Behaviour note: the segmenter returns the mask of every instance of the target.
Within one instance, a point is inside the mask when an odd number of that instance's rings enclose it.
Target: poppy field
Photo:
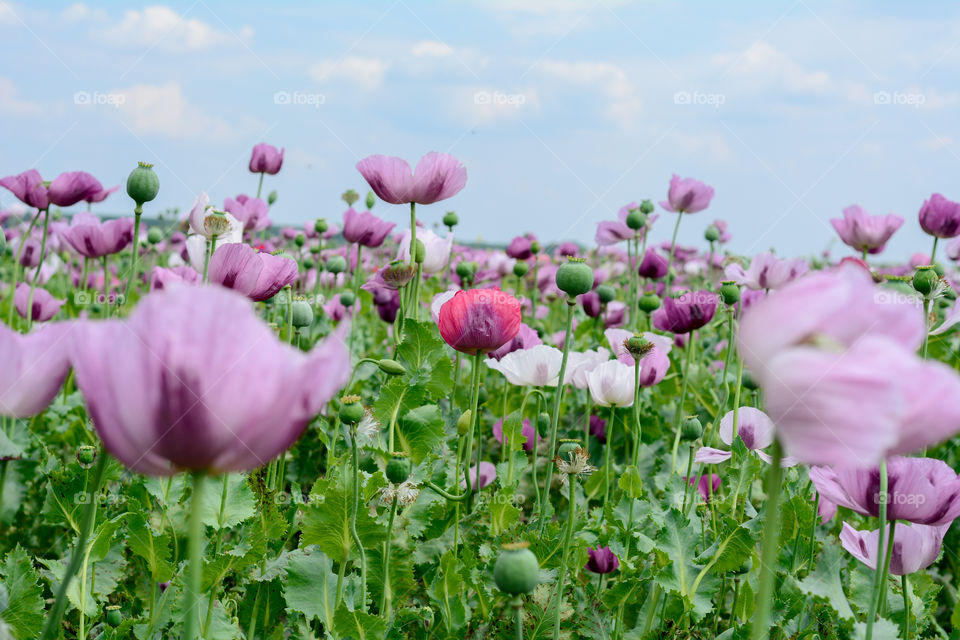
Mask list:
[[[346,189],[337,213],[288,228],[270,220],[285,150],[262,142],[249,153],[249,192],[232,197],[203,192],[180,212],[154,206],[167,176],[148,162],[133,163],[127,178],[75,171],[47,177],[32,169],[0,179],[16,204],[0,215],[0,638],[61,639],[505,638],[528,639],[832,639],[957,638],[960,616],[957,518],[960,514],[960,373],[956,261],[960,258],[960,205],[939,194],[918,198],[916,216],[872,215],[856,204],[839,211],[830,221],[844,248],[830,256],[737,255],[726,248],[738,228],[710,215],[715,188],[696,178],[664,174],[662,194],[641,194],[596,226],[594,243],[540,243],[537,229],[519,230],[507,246],[481,245],[458,238],[457,196],[484,167],[466,166],[452,154],[428,152],[419,159],[372,155],[356,163],[358,191]],[[906,224],[920,227],[930,239],[906,264],[881,255],[889,239]],[[698,244],[678,244],[680,226],[698,229]],[[103,217],[104,202],[128,215]]]

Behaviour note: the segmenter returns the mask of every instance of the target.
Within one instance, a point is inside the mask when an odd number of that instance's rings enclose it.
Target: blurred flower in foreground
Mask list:
[[[73,337],[74,323],[56,323],[36,329],[28,335],[19,334],[0,322],[0,351],[3,355],[4,364],[0,369],[0,415],[12,417],[30,417],[43,411],[54,398],[61,387],[69,369],[69,352]]]

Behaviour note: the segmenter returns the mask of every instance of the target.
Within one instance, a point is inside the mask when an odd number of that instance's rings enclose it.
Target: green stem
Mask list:
[[[888,528],[888,536],[887,549],[884,562],[884,576],[889,575],[889,570],[892,554],[894,548],[895,530],[896,519],[891,519]],[[887,580],[886,578],[881,582],[880,598],[878,606],[878,615],[886,615],[886,602]]]
[[[678,233],[683,214],[678,212],[677,220],[673,231],[667,267],[667,280],[664,295],[669,295],[673,281],[673,273],[671,272],[671,268],[673,261]]]
[[[192,472],[193,493],[191,500],[189,523],[187,591],[183,635],[183,640],[195,640],[197,625],[200,613],[199,608],[199,602],[202,578],[203,554],[202,544],[204,527],[202,521],[202,508],[204,477],[200,472]]]
[[[409,250],[410,258],[410,264],[412,267],[415,263],[416,249],[415,251],[416,239],[416,219],[415,202],[410,202],[410,229],[411,229]]]
[[[380,607],[380,616],[389,620],[389,610],[391,598],[389,576],[389,572],[391,557],[392,534],[397,508],[398,498],[395,493],[392,501],[391,510],[388,525],[387,536],[385,541],[383,579],[383,589]]]
[[[692,355],[694,348],[696,333],[694,330],[690,335],[686,348],[686,352],[682,371],[681,373],[683,378],[681,388],[681,393],[674,423],[674,427],[675,435],[671,453],[671,474],[675,473],[676,467],[677,455],[681,432],[681,424],[683,417],[683,408],[688,386],[689,377]]]
[[[554,607],[554,619],[553,640],[557,640],[559,636],[560,624],[560,612],[572,536],[575,517],[575,498],[576,474],[568,474],[569,487],[568,514],[567,524],[563,546],[563,551],[558,586],[556,594],[556,601]]]
[[[26,242],[44,210],[38,210],[37,214],[32,218],[31,222],[26,231],[21,237],[15,258],[14,265],[14,270],[11,289],[9,295],[12,300],[19,282],[22,266],[21,261]],[[15,305],[11,304],[8,309],[7,326],[13,326],[13,317]]]
[[[264,177],[264,172],[260,172],[260,174],[257,192],[256,198],[260,198],[261,194]]]
[[[884,458],[879,465],[880,483],[878,499],[879,521],[877,551],[877,565],[874,575],[869,609],[866,624],[865,640],[872,640],[873,627],[876,620],[882,583],[886,580],[885,562],[879,560],[885,556],[885,543],[888,491],[888,478],[886,461]]]
[[[761,640],[768,637],[769,621],[772,608],[779,545],[781,484],[783,479],[783,471],[781,466],[782,448],[778,440],[774,440],[772,454],[766,480],[767,501],[760,567],[759,592],[752,631],[752,640]]]
[[[938,237],[934,236],[932,248],[930,258],[930,265],[936,265],[935,258],[936,252],[939,239]]]
[[[32,327],[33,315],[33,301],[36,284],[39,277],[45,256],[45,252],[49,223],[49,209],[44,209],[44,220],[40,256],[39,261],[35,270],[34,276],[31,280],[26,317],[28,331]]]
[[[80,567],[81,562],[87,546],[87,541],[93,530],[95,522],[96,505],[107,462],[107,453],[102,450],[97,453],[97,461],[93,473],[93,479],[90,488],[89,499],[84,509],[79,534],[63,579],[58,589],[55,601],[39,640],[51,640],[60,634],[61,621],[67,601],[67,593],[70,583]]]
[[[610,424],[606,434],[605,457],[605,483],[603,505],[603,512],[606,513],[606,508],[609,497],[612,471],[612,455],[614,428],[616,420],[616,409],[615,405],[611,405],[610,410]]]
[[[522,615],[523,601],[521,595],[516,595],[511,601],[511,605],[514,609],[515,629],[515,640],[523,640],[523,619]]]
[[[351,513],[350,526],[352,538],[357,547],[360,556],[361,584],[360,596],[361,600],[360,611],[366,612],[366,558],[364,548],[357,532],[356,522],[360,504],[359,464],[358,457],[358,451],[356,425],[352,428],[351,442],[352,446],[353,506]]]
[[[471,417],[476,442],[475,475],[476,489],[468,478],[468,488],[467,511],[468,515],[472,510],[472,502],[474,494],[480,489],[479,467],[481,456],[483,439],[481,429],[478,412],[479,388],[483,370],[482,364],[483,356],[482,352],[477,352],[474,365],[477,370],[477,375],[475,381],[475,392]]]
[[[551,417],[551,427],[546,475],[543,496],[548,503],[553,471],[553,458],[555,454],[559,419],[559,414],[562,401],[565,375],[572,338],[572,324],[575,301],[567,298],[567,314],[563,352],[554,401],[554,405]],[[546,522],[543,511],[541,511],[540,533],[543,533]]]
[[[128,299],[132,290],[133,284],[137,277],[137,272],[139,252],[138,250],[139,244],[139,233],[142,211],[142,207],[138,205],[134,209],[135,219],[135,224],[134,228],[132,250],[130,274],[128,281],[125,295]]]
[[[908,586],[908,577],[906,573],[901,576],[901,584],[904,603],[903,634],[904,640],[909,640],[910,620],[910,604]]]

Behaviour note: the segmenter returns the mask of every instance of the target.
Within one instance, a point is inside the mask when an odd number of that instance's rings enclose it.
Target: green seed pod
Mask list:
[[[442,220],[443,224],[452,230],[459,222],[459,219],[456,213],[452,211],[448,211],[444,216]]]
[[[314,317],[312,306],[306,302],[301,300],[294,300],[290,306],[292,327],[301,328],[309,326],[313,323]]]
[[[272,206],[276,202],[278,198],[278,194],[276,190],[271,190],[267,196],[267,202],[268,206]]]
[[[912,283],[915,290],[924,296],[928,296],[933,290],[939,279],[933,266],[919,266],[913,277]]]
[[[308,270],[314,268],[315,264],[314,260],[310,257],[306,257],[303,261],[303,267]]]
[[[642,336],[635,335],[628,338],[624,341],[624,345],[628,352],[633,356],[635,360],[639,360],[651,351],[654,347],[653,343],[649,341]]]
[[[418,238],[414,243],[415,252],[414,259],[415,264],[422,264],[426,257],[426,249],[424,243]]]
[[[301,233],[299,233],[295,236],[294,241],[297,247],[303,247],[306,241],[305,235]]]
[[[314,229],[318,234],[322,234],[326,232],[329,228],[326,219],[320,218],[315,221],[314,225]]]
[[[639,208],[643,213],[648,215],[654,211],[655,207],[652,201],[648,199],[644,199],[641,204]]]
[[[81,445],[76,452],[76,459],[80,465],[86,468],[93,464],[96,458],[96,451],[95,447],[88,445]]]
[[[382,359],[378,361],[378,365],[381,371],[390,375],[402,375],[406,373],[406,368],[398,361],[390,359]]]
[[[529,264],[524,261],[516,261],[513,267],[513,274],[517,277],[522,278],[528,273],[529,269]]]
[[[591,290],[594,280],[594,276],[592,268],[581,259],[571,258],[567,262],[561,265],[558,269],[556,275],[556,283],[559,289],[564,292],[571,298],[581,295]]]
[[[721,285],[720,292],[722,298],[725,304],[731,306],[739,302],[741,295],[740,287],[734,281],[723,281]]]
[[[126,190],[129,197],[134,201],[139,209],[145,203],[155,199],[159,191],[159,179],[153,169],[153,165],[148,163],[138,162],[138,166],[129,174],[126,185]]]
[[[539,581],[539,563],[534,553],[530,550],[527,542],[504,544],[495,564],[494,571],[494,578],[496,586],[505,593],[512,595],[526,594],[532,592],[536,587]]]
[[[642,311],[649,314],[657,310],[661,305],[661,299],[654,293],[647,293],[640,297],[638,301],[638,308]]]
[[[704,233],[704,238],[709,242],[715,242],[720,239],[721,234],[718,228],[712,224],[707,226]]]
[[[647,226],[648,220],[647,215],[637,207],[629,211],[626,220],[626,225],[631,229],[635,231],[642,229]]]
[[[376,201],[375,195],[373,191],[368,191],[367,195],[366,193],[365,203],[368,210],[372,209]]]
[[[345,396],[341,399],[342,403],[339,412],[339,417],[343,423],[352,425],[358,423],[363,417],[365,412],[359,396],[353,395]]]
[[[576,449],[581,448],[581,444],[579,440],[575,439],[561,439],[557,454],[560,458],[567,459],[570,453],[574,452]]]
[[[108,625],[112,628],[117,628],[123,621],[123,616],[119,606],[115,605],[105,606],[104,613],[105,611],[105,619]]]
[[[596,293],[597,293],[602,304],[607,304],[615,299],[616,294],[615,290],[611,287],[607,285],[599,285],[596,289]]]
[[[326,270],[334,274],[338,274],[346,271],[348,267],[346,259],[343,256],[335,255],[328,258],[326,262]]]
[[[531,253],[535,255],[541,252],[541,246],[538,241],[534,240],[535,241],[532,241],[530,245],[530,249]]]
[[[702,436],[703,431],[702,424],[696,416],[688,416],[681,426],[681,439],[687,441],[692,441]]]
[[[339,299],[342,305],[346,307],[352,307],[356,300],[356,297],[353,291],[348,290],[340,293]]]
[[[469,261],[460,261],[457,265],[455,269],[457,276],[463,280],[472,280],[476,272],[477,268],[476,263]]]
[[[385,470],[386,476],[389,481],[394,484],[399,484],[407,480],[410,474],[411,468],[411,463],[404,453],[395,452],[387,463]]]
[[[318,257],[322,250],[320,246],[318,245],[311,245],[309,248],[309,252],[314,256]],[[322,269],[322,264],[321,267]]]
[[[551,420],[550,414],[546,412],[541,412],[537,418],[537,429],[538,433],[541,438],[547,438],[550,432]]]
[[[341,195],[341,199],[351,207],[359,199],[359,195],[352,189],[349,189]]]
[[[161,229],[157,227],[153,227],[148,230],[147,236],[147,240],[151,245],[155,245],[162,241],[163,237],[163,233]]]
[[[463,436],[468,434],[470,430],[472,420],[472,412],[468,409],[462,413],[457,422],[457,429],[458,435]]]

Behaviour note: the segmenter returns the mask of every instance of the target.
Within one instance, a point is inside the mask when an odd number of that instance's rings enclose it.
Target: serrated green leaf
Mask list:
[[[256,512],[256,503],[253,493],[248,485],[245,477],[241,474],[224,474],[221,478],[208,477],[204,479],[206,485],[202,494],[202,521],[204,525],[218,529],[230,528],[254,516]]]
[[[352,611],[342,604],[336,611],[333,628],[337,635],[345,640],[366,640],[370,638],[381,638],[386,630],[383,620],[378,616],[357,611]]]
[[[127,520],[127,543],[133,553],[145,560],[153,582],[167,582],[172,576],[174,571],[171,561],[171,537],[169,533],[155,535],[144,518],[141,514],[134,514]]]
[[[448,395],[452,389],[453,365],[446,353],[445,345],[434,322],[419,322],[407,319],[404,323],[403,332],[404,337],[397,349],[397,358],[408,371],[400,378],[406,386],[421,386],[430,397],[438,400]]]
[[[336,562],[348,561],[353,544],[350,528],[350,514],[352,502],[352,494],[341,480],[318,480],[313,489],[311,502],[303,510],[301,545],[305,546],[315,544]],[[385,527],[379,524],[370,516],[369,511],[361,504],[357,516],[357,533],[365,548],[372,548],[385,539]]]
[[[337,575],[333,570],[333,561],[318,548],[312,546],[307,548],[290,552],[285,573],[285,579],[281,581],[287,609],[304,614],[308,620],[319,617],[327,629],[333,628],[333,622],[336,604]]]
[[[798,588],[805,593],[822,598],[842,617],[846,619],[853,619],[854,615],[844,592],[841,576],[841,570],[846,564],[846,554],[838,543],[824,545],[820,558],[816,558],[814,571],[802,580],[797,581]]]
[[[12,627],[16,637],[25,638],[36,637],[41,631],[45,618],[42,590],[38,583],[38,578],[30,558],[18,543],[7,555],[0,569],[0,575],[3,579],[2,584],[6,592],[5,605],[0,604],[0,618]]]
[[[444,437],[444,424],[442,415],[437,405],[424,405],[407,412],[401,419],[396,432],[397,442],[401,450],[406,453],[414,464],[419,464]]]

